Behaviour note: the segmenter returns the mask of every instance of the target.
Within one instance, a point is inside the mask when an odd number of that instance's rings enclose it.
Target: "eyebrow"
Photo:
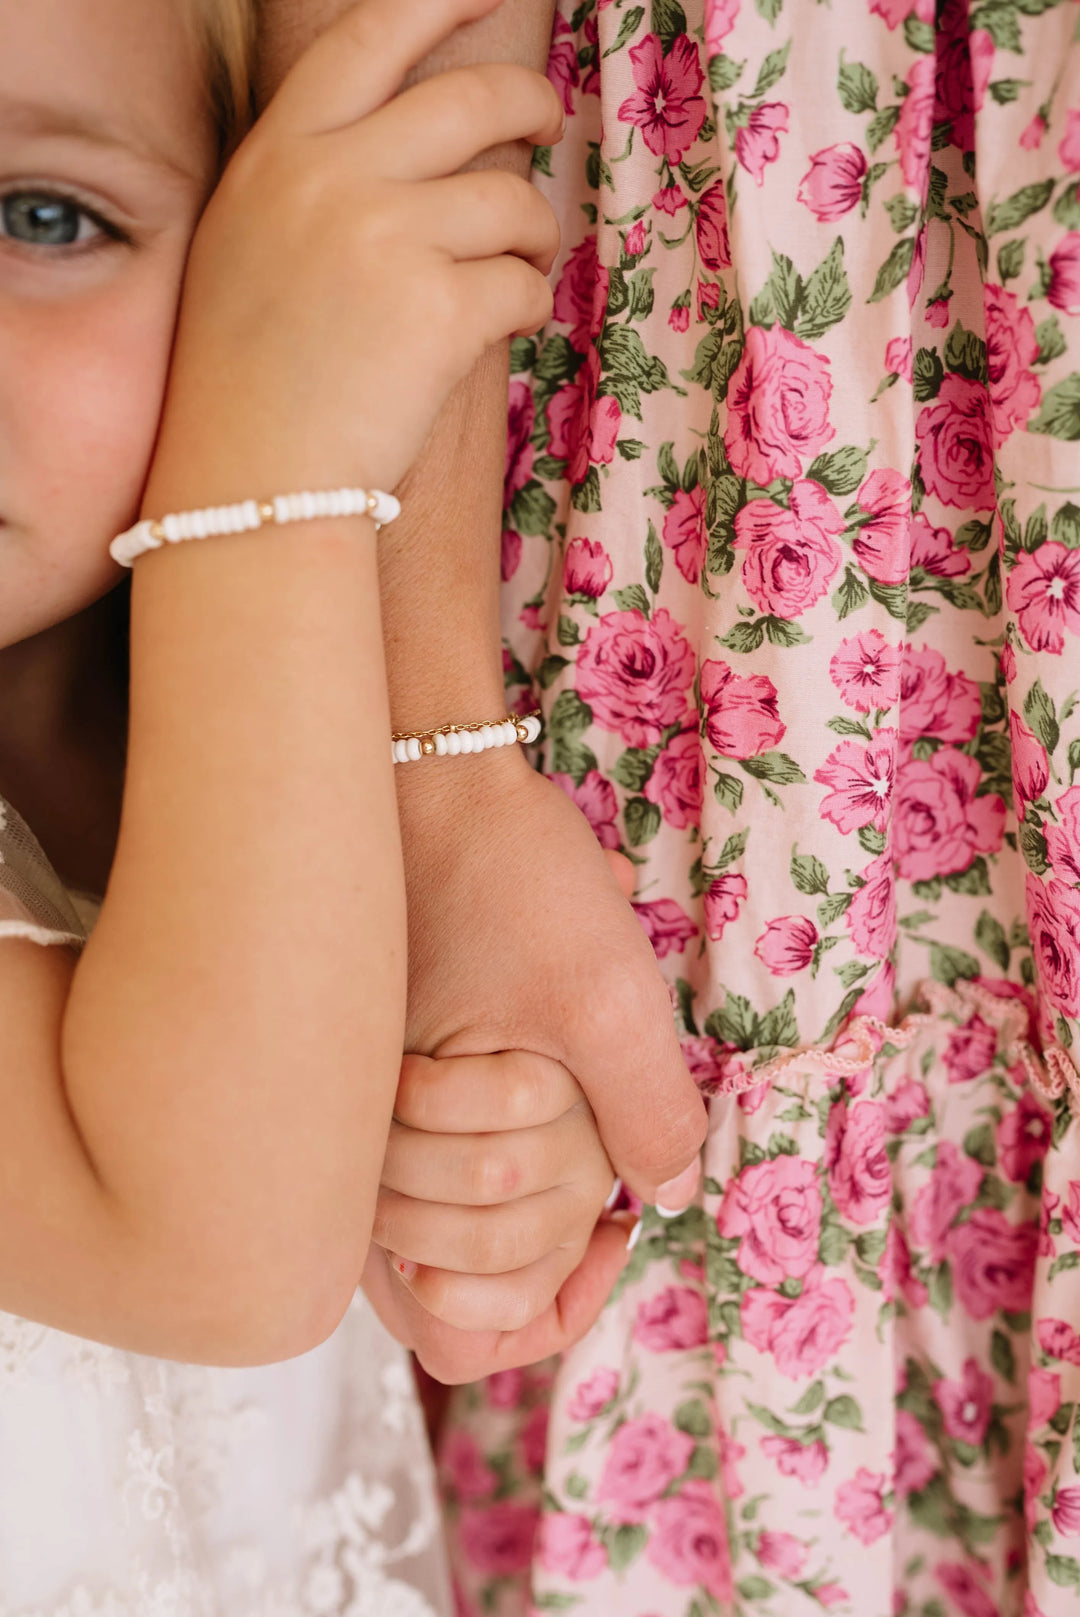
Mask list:
[[[0,133],[7,131],[30,136],[72,139],[108,150],[119,151],[159,167],[165,167],[186,181],[198,178],[197,165],[184,163],[136,127],[128,131],[89,110],[0,96]]]

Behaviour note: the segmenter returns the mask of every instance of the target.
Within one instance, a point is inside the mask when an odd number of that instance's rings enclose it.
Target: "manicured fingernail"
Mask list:
[[[603,1210],[607,1212],[611,1211],[618,1200],[623,1188],[621,1178],[616,1177],[609,1195],[604,1204]]]
[[[700,1163],[695,1160],[691,1165],[675,1178],[658,1187],[654,1205],[657,1212],[662,1218],[673,1218],[686,1211],[693,1201],[700,1179]]]
[[[393,1256],[391,1260],[394,1270],[407,1282],[411,1281],[417,1273],[418,1265],[413,1261]]]
[[[632,1252],[639,1240],[642,1232],[643,1222],[639,1217],[634,1224],[627,1239],[626,1247],[627,1253]]]

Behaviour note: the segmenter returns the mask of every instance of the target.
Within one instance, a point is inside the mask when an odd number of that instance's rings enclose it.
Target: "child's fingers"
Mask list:
[[[554,1121],[582,1100],[582,1090],[567,1069],[555,1060],[527,1051],[508,1051],[491,1054],[432,1058],[409,1053],[403,1059],[394,1110],[396,1119],[411,1128],[439,1135],[464,1134],[525,1130]]]
[[[399,88],[407,73],[458,26],[492,12],[499,0],[363,0],[320,36],[293,67],[270,104],[263,118],[285,123],[306,134],[343,127],[379,107]]]
[[[636,876],[634,866],[626,856],[614,850],[604,849],[605,856],[625,898],[629,901],[634,897],[636,883]]]
[[[528,181],[504,171],[491,169],[476,171],[431,182],[417,194],[430,238],[457,260],[485,259],[511,253],[532,264],[542,275],[547,273],[559,248],[560,234],[557,219],[548,201]]]
[[[583,1258],[584,1250],[580,1243],[574,1249],[553,1251],[511,1272],[492,1275],[465,1273],[422,1265],[411,1271],[405,1281],[414,1299],[435,1318],[456,1329],[474,1331],[520,1331],[547,1310],[565,1282]],[[397,1268],[397,1258],[391,1257],[392,1264]]]
[[[484,342],[489,345],[502,341],[509,335],[529,335],[544,326],[550,318],[553,305],[553,293],[548,281],[535,269],[521,259],[505,255],[499,258],[460,263],[455,266],[457,294],[464,319],[471,318],[478,326]]]
[[[363,122],[355,138],[364,146],[377,141],[380,153],[380,171],[388,180],[417,181],[451,175],[485,151],[519,139],[543,146],[559,141],[565,121],[560,97],[543,75],[512,63],[476,64],[439,74],[405,91]]]
[[[375,1211],[372,1239],[399,1260],[477,1276],[502,1275],[526,1268],[557,1249],[576,1245],[580,1251],[583,1228],[586,1232],[600,1213],[611,1179],[585,1187],[560,1187],[487,1207],[423,1201],[381,1188]]]
[[[552,1122],[537,1127],[501,1133],[439,1135],[410,1128],[396,1121],[391,1126],[382,1175],[382,1188],[427,1203],[445,1203],[484,1207],[528,1197],[545,1190],[573,1184],[581,1194],[592,1183],[601,1198],[609,1192],[614,1176],[584,1100]]]

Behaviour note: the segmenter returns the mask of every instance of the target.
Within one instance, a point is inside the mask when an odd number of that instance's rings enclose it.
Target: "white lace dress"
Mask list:
[[[210,1369],[142,1358],[0,1313],[0,1617],[446,1617],[451,1608],[426,1438],[406,1358],[359,1295],[336,1334],[316,1351],[282,1365],[250,1370]],[[78,947],[85,937],[84,921],[23,822],[0,800],[0,936]]]

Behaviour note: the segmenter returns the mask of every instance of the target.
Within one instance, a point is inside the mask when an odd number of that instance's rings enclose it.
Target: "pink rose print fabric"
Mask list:
[[[1075,0],[560,0],[550,70],[570,115],[566,140],[535,163],[565,233],[550,326],[513,347],[503,560],[507,699],[546,713],[538,762],[584,812],[601,844],[637,861],[636,912],[669,982],[682,1049],[711,1109],[699,1204],[669,1221],[648,1207],[630,1265],[595,1329],[565,1359],[454,1392],[440,1462],[462,1617],[820,1617],[1067,1617],[1080,1602],[1080,1145],[1072,1116],[1080,1006],[1080,66]]]

